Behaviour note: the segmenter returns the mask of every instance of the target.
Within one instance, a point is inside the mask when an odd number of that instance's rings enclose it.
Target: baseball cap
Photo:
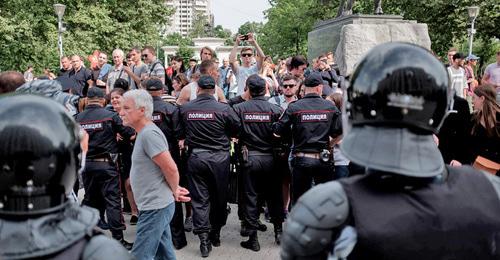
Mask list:
[[[164,89],[163,88],[163,83],[158,79],[150,79],[145,82],[145,86],[146,90],[151,91],[155,91]]]
[[[478,60],[481,59],[477,56],[473,54],[471,54],[467,56],[466,60]]]
[[[253,74],[248,77],[246,81],[246,86],[248,87],[251,92],[258,93],[263,91],[264,89],[265,91],[266,84],[265,80],[263,78],[256,74]]]
[[[93,88],[89,88],[87,94],[87,98],[104,98],[104,93],[100,88],[96,87],[91,87]]]
[[[202,89],[214,89],[216,84],[215,83],[214,79],[210,76],[204,75],[202,76],[201,76],[197,83],[198,83],[198,86]]]
[[[323,85],[323,80],[321,74],[317,72],[311,72],[306,78],[304,82],[304,85],[307,87],[315,87],[319,85]]]

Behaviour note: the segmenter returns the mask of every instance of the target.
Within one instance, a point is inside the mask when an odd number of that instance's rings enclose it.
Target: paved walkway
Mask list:
[[[261,249],[258,253],[241,247],[240,242],[247,239],[241,237],[239,234],[240,229],[239,222],[237,215],[237,205],[231,203],[231,213],[228,218],[227,224],[221,231],[221,247],[213,247],[209,257],[203,259],[213,259],[220,260],[224,259],[239,260],[264,260],[279,259],[279,246],[274,243],[274,236],[273,225],[266,222],[262,217],[262,223],[266,224],[269,229],[265,232],[258,232]],[[202,259],[199,249],[199,239],[191,232],[186,234],[188,242],[188,245],[182,249],[176,251],[177,259],[181,260]],[[127,241],[134,241],[135,239],[136,226],[130,226],[129,224],[130,215],[125,214],[124,216],[127,224],[127,228],[125,232],[125,237]]]

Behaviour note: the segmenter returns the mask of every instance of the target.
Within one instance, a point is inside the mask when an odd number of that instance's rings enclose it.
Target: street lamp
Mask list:
[[[479,9],[481,9],[477,6],[470,6],[472,7],[467,7],[468,15],[471,22],[471,27],[469,33],[469,53],[467,54],[471,55],[472,54],[472,50],[473,36],[476,32],[475,28],[474,27],[475,20],[477,17],[479,13]]]
[[[62,18],[64,14],[66,6],[62,4],[54,4],[54,6],[55,12],[58,17],[58,44],[60,59],[63,57],[62,36],[62,34],[65,30],[62,24]]]

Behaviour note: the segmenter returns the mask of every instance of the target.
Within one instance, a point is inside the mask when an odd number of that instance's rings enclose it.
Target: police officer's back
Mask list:
[[[200,249],[202,257],[207,257],[211,250],[211,245],[220,246],[220,230],[226,224],[227,214],[226,210],[229,169],[230,160],[229,159],[230,137],[235,135],[239,125],[234,119],[234,111],[226,104],[217,102],[213,96],[215,87],[215,81],[212,77],[204,75],[198,81],[198,97],[180,107],[180,116],[181,120],[179,133],[181,138],[186,138],[184,143],[188,148],[190,154],[188,158],[187,168],[188,178],[193,210],[193,233],[198,235],[200,239]]]
[[[120,134],[125,140],[129,140],[134,133],[133,129],[123,126],[121,119],[116,113],[108,110],[103,107],[104,99],[104,94],[102,90],[94,87],[89,89],[87,95],[87,105],[83,111],[75,116],[76,120],[89,134],[89,148],[86,160],[86,167],[82,175],[85,192],[83,204],[99,209],[102,214],[105,209],[110,228],[113,237],[121,242],[126,248],[131,248],[131,244],[124,240],[123,235],[123,231],[125,227],[121,210],[120,177],[116,167],[116,161],[118,150],[117,134]],[[100,223],[104,223],[102,219]]]
[[[313,72],[306,77],[305,82],[305,96],[301,99],[290,104],[274,128],[274,133],[278,136],[286,136],[291,133],[293,145],[292,148],[293,159],[291,163],[292,167],[292,202],[294,202],[306,191],[312,186],[312,179],[317,184],[333,180],[334,174],[333,161],[329,151],[330,138],[336,138],[342,134],[341,120],[340,113],[333,103],[325,100],[321,98],[323,80],[318,72]]]
[[[445,116],[451,99],[449,78],[446,69],[430,52],[418,46],[405,43],[386,43],[373,48],[359,64],[352,77],[351,87],[347,92],[351,108],[349,112],[351,129],[346,130],[341,147],[345,156],[352,161],[367,168],[365,174],[343,179],[318,186],[303,195],[290,214],[283,238],[281,255],[283,259],[325,259],[329,253],[337,258],[366,259],[500,259],[500,251],[497,246],[500,241],[500,180],[496,177],[467,167],[455,168],[445,166],[443,159],[433,138]],[[382,68],[382,73],[373,68]]]
[[[3,166],[0,170],[0,259],[131,259],[126,250],[116,241],[96,232],[95,228],[99,216],[96,210],[70,202],[67,198],[75,182],[79,165],[79,148],[78,128],[72,117],[66,113],[64,107],[46,98],[28,95],[0,97],[0,162]]]
[[[280,175],[276,174],[274,156],[273,152],[277,145],[277,138],[273,135],[272,126],[274,122],[277,122],[283,110],[279,106],[269,103],[265,96],[266,90],[266,84],[265,80],[255,73],[247,78],[246,87],[251,95],[251,99],[242,103],[235,105],[234,109],[242,126],[239,135],[239,143],[242,147],[242,163],[240,175],[243,190],[242,201],[238,204],[244,211],[243,218],[248,227],[249,233],[249,240],[240,243],[242,247],[256,251],[260,251],[260,245],[257,238],[257,231],[259,228],[259,212],[257,204],[258,197],[264,198],[267,204],[270,213],[271,221],[274,225],[275,239],[279,245],[282,230],[283,214],[283,204],[281,188],[282,184],[282,180]]]

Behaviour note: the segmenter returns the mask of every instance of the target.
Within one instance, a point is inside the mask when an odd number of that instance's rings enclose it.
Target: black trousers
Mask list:
[[[85,192],[84,198],[82,204],[88,206],[98,209],[103,216],[103,209],[102,205],[104,202],[104,207],[111,233],[114,238],[119,239],[123,238],[123,231],[125,228],[121,205],[120,177],[114,165],[109,162],[93,162],[87,161],[85,170],[82,175]]]
[[[310,158],[304,157],[294,157],[291,162],[292,170],[291,193],[291,197],[292,205],[294,205],[301,196],[313,186],[313,180],[315,185],[326,182],[334,180],[335,175],[334,172],[334,166],[332,162],[323,162],[319,159]]]
[[[230,160],[228,151],[193,151],[188,159],[187,172],[193,212],[193,233],[197,234],[209,232],[212,230],[218,231],[226,224],[227,214],[226,210],[228,186],[229,168]]]
[[[260,216],[258,199],[262,198],[267,204],[272,224],[280,224],[284,221],[283,210],[282,185],[282,176],[278,174],[275,167],[273,155],[272,154],[262,155],[252,155],[250,151],[248,158],[248,162],[243,163],[241,175],[243,191],[243,203],[239,204],[244,210],[243,216],[247,224],[249,230],[257,230],[259,217]]]
[[[184,219],[182,206],[183,202],[175,202],[175,211],[172,219],[170,223],[171,233],[172,237],[172,241],[174,245],[182,245],[187,243],[184,227]],[[186,187],[187,182],[186,178],[185,169],[185,162],[183,162],[177,144],[169,142],[170,152],[173,159],[177,166],[179,172],[180,178],[179,182],[180,186]]]

